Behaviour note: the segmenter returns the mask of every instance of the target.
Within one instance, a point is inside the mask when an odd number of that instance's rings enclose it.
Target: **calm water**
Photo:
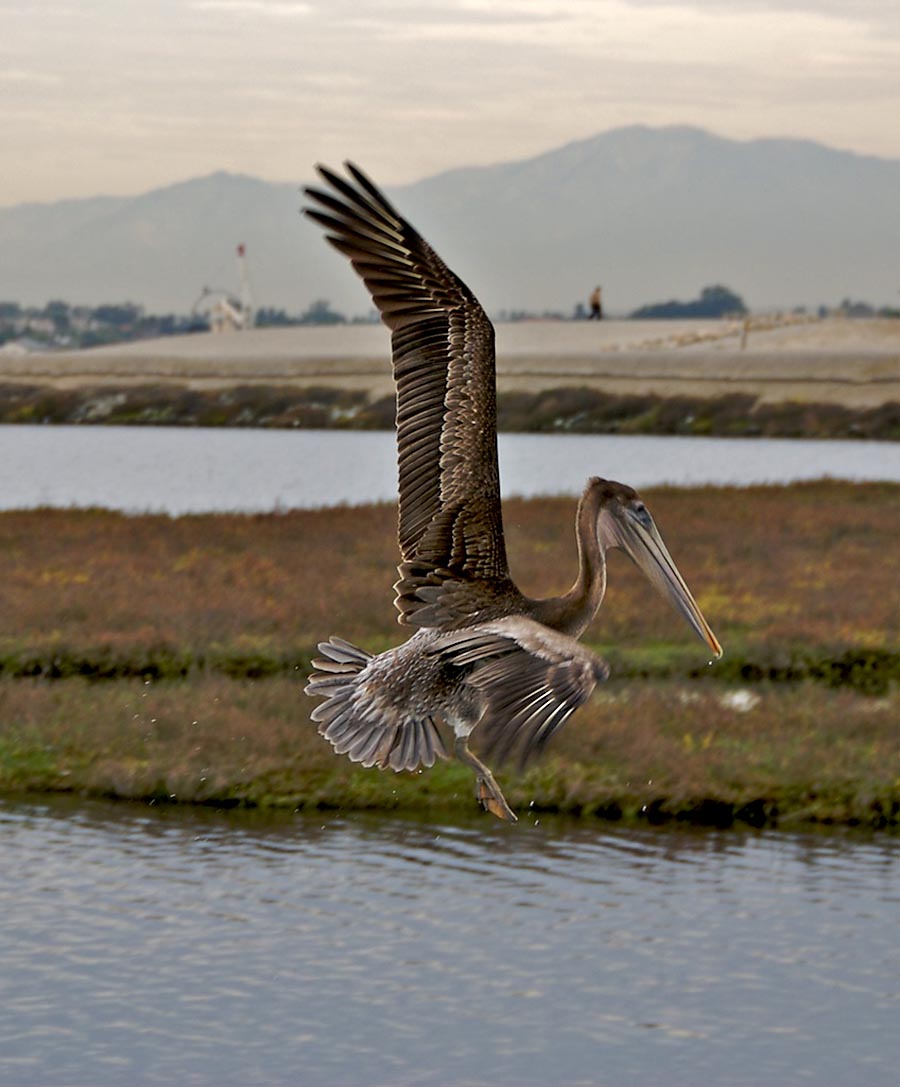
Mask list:
[[[129,511],[198,512],[232,510],[254,512],[274,509],[394,500],[396,492],[396,459],[393,433],[156,428],[0,426],[0,509],[46,506],[99,506]],[[588,475],[601,475],[642,487],[666,483],[679,485],[784,482],[830,476],[843,479],[900,481],[900,443],[874,442],[512,434],[500,436],[501,475],[506,495],[579,494]]]
[[[329,1087],[423,1084],[614,1085],[882,1085],[894,1081],[900,1056],[900,962],[896,929],[900,904],[900,842],[895,838],[621,831],[598,824],[526,819],[512,829],[482,818],[458,826],[379,819],[285,816],[277,819],[98,804],[0,803],[0,1082],[7,1084],[296,1084]]]

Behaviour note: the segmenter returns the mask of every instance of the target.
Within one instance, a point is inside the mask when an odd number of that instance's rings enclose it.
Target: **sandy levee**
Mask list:
[[[731,391],[752,394],[764,402],[834,403],[861,409],[900,400],[900,319],[776,318],[761,316],[744,321],[525,321],[497,325],[498,386],[501,393],[577,385],[615,394],[716,397]],[[247,332],[180,336],[80,351],[42,354],[0,350],[0,383],[38,384],[61,388],[174,382],[199,390],[215,390],[239,384],[315,386],[364,391],[372,400],[392,393],[388,339],[380,325],[356,325],[252,330]]]

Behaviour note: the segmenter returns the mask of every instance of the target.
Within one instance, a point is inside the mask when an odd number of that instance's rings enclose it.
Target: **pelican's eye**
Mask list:
[[[646,528],[650,528],[652,524],[652,518],[646,506],[640,500],[631,505],[631,511],[638,523]]]

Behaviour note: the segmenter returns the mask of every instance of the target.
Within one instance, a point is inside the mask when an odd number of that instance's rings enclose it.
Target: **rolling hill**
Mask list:
[[[739,142],[687,127],[648,128],[638,126],[608,131],[525,160],[445,172],[388,193],[492,311],[557,309],[567,313],[601,282],[608,313],[622,313],[649,301],[695,297],[704,285],[724,282],[755,308],[834,304],[846,297],[896,305],[900,281],[900,161],[862,156],[802,140],[768,139]],[[38,304],[57,297],[77,304],[135,300],[154,312],[187,312],[204,286],[235,286],[234,247],[246,242],[257,303],[301,311],[318,297],[353,315],[369,311],[368,297],[340,259],[323,245],[317,229],[299,216],[300,186],[219,172],[129,197],[101,197],[0,208],[0,298]]]

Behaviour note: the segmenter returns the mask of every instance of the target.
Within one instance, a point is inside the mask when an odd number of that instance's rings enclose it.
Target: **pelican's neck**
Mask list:
[[[605,554],[598,535],[598,520],[604,492],[591,482],[585,490],[578,504],[575,527],[579,566],[578,576],[571,589],[561,597],[537,601],[536,618],[551,628],[578,638],[594,618],[603,600],[607,583]]]

